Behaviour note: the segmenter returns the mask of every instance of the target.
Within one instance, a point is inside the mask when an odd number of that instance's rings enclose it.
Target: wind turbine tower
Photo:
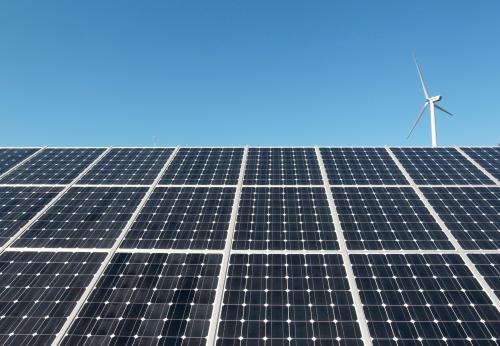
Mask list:
[[[449,115],[453,114],[436,104],[443,99],[441,95],[439,95],[430,97],[420,68],[414,55],[413,57],[416,66],[420,81],[425,97],[425,102],[412,128],[409,133],[407,138],[409,138],[417,125],[421,119],[428,106],[430,110],[431,130],[432,143],[432,147],[437,147],[437,134],[435,112],[436,108]]]

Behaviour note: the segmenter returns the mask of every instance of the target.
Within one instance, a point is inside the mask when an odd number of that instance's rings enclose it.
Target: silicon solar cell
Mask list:
[[[477,269],[489,285],[494,291],[497,297],[500,298],[500,253],[495,253],[493,254],[470,254],[468,255],[470,259],[475,265]]]
[[[314,148],[250,148],[248,152],[244,181],[244,185],[322,185],[322,179]]]
[[[254,254],[250,255],[232,254],[225,286],[221,316],[218,328],[217,345],[357,345],[362,345],[360,331],[341,255],[318,255],[310,254],[304,255]]]
[[[408,182],[388,153],[384,148],[321,148],[320,150],[330,184],[333,185],[408,185]]]
[[[48,252],[44,253],[30,252],[4,252],[0,256],[0,345],[49,345],[59,331],[99,267],[106,254],[96,253],[56,253]]]
[[[119,148],[112,149],[87,173],[82,178],[78,184],[120,184],[149,185],[153,182],[167,161],[174,149],[154,148]]]
[[[410,249],[454,249],[434,219],[412,188],[386,187],[374,187],[344,188],[336,187],[332,190],[347,246],[351,250],[366,249],[374,250],[379,249],[391,250]]]
[[[460,148],[476,162],[481,165],[484,169],[494,176],[496,179],[500,180],[500,147],[471,147],[467,148]]]
[[[38,149],[0,149],[0,175],[4,173],[26,158],[34,153]]]
[[[454,148],[390,148],[417,185],[491,185],[495,183],[493,182]]]
[[[374,345],[424,344],[429,345],[469,344],[494,345],[500,337],[500,314],[459,256],[454,254],[446,255],[433,254],[425,255],[380,255],[354,255],[350,256],[369,328]]]
[[[244,187],[242,191],[233,242],[232,249],[265,250],[334,250],[339,248],[337,242],[332,218],[324,188],[292,187],[288,188],[272,187],[260,187],[256,188]]]
[[[431,204],[463,248],[468,249],[500,249],[500,187],[456,187],[446,188],[422,188],[422,191]]]
[[[64,345],[84,344],[143,345],[203,345],[208,331],[222,255],[212,254],[136,254],[120,253],[115,255],[73,323],[62,343]]]
[[[17,247],[92,248],[110,248],[130,218],[146,192],[148,188],[128,187],[72,187],[45,213],[30,227],[26,230],[13,245]]]
[[[124,248],[138,248],[213,249],[223,249],[227,235],[232,208],[234,201],[235,188],[228,187],[224,188],[215,187],[211,188],[200,187],[196,188],[188,187],[157,187],[152,194],[129,231],[121,245]]]
[[[18,187],[13,186],[9,187],[0,187],[0,246],[6,243],[9,239],[12,236],[50,202],[62,189],[54,187]]]
[[[181,148],[178,152],[170,164],[159,184],[184,185],[182,184],[193,185],[237,185],[243,154],[243,148]]]
[[[26,162],[0,180],[1,184],[69,184],[95,160],[105,149],[44,149],[40,154]]]

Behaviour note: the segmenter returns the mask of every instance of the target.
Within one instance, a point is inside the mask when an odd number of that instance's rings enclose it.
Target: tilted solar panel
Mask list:
[[[459,242],[464,249],[500,249],[500,187],[452,187],[448,188],[421,188],[424,194],[453,235]]]
[[[1,179],[0,183],[5,184],[69,184],[81,173],[96,159],[104,152],[104,149],[97,148],[95,149],[56,149],[45,149],[35,157],[29,160]]]
[[[415,182],[416,184],[421,185],[495,185],[493,182],[454,148],[390,148]]]
[[[334,250],[339,248],[336,239],[334,226],[324,188],[292,187],[283,188],[277,187],[260,187],[256,188],[244,187],[242,193],[239,204],[239,208],[233,243],[233,249],[263,250]]]
[[[78,184],[123,184],[150,185],[155,179],[173,151],[173,149],[155,148],[119,148],[112,149],[88,172],[79,180]]]
[[[211,316],[220,267],[221,255],[213,254],[140,254],[118,253],[114,257],[79,313],[62,342],[62,345],[89,344],[138,345],[203,345],[208,332],[210,316]]]
[[[6,242],[53,199],[63,189],[58,187],[31,187],[5,186],[0,188],[0,246]]]
[[[1,284],[0,299],[0,345],[49,345],[64,323],[99,267],[106,254],[98,253],[62,253],[46,252],[42,253],[32,252],[12,252],[8,251],[0,254],[0,280]]]
[[[364,249],[374,250],[379,249],[391,250],[410,249],[452,249],[453,247],[432,216],[412,188],[384,187],[369,187],[349,188],[334,187],[332,191],[348,248],[353,250]]]
[[[471,260],[475,265],[479,272],[494,291],[497,297],[500,298],[500,253],[494,253],[490,254],[470,254],[468,255]]]
[[[0,175],[4,173],[37,151],[37,149],[0,149]]]
[[[500,147],[471,147],[467,148],[460,148],[476,162],[479,164],[497,179],[500,180]]]
[[[321,175],[314,148],[249,148],[244,181],[244,185],[322,185]]]
[[[224,188],[215,187],[211,188],[200,187],[196,188],[188,187],[157,187],[138,216],[121,245],[122,248],[202,249],[224,249],[234,198],[235,189],[230,187]]]
[[[321,153],[330,184],[335,185],[408,185],[407,181],[392,159],[384,148],[321,148]]]
[[[73,187],[30,227],[20,237],[13,245],[17,247],[88,248],[107,248],[111,247],[133,213],[144,195],[147,189],[134,187]]]

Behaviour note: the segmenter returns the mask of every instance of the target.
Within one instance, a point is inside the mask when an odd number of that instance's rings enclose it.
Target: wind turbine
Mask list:
[[[422,87],[426,100],[414,124],[407,137],[408,139],[421,119],[428,106],[430,109],[431,130],[432,138],[432,147],[437,147],[437,133],[436,129],[435,108],[436,108],[447,114],[451,116],[453,114],[436,104],[443,99],[441,95],[439,95],[430,97],[422,74],[416,59],[414,55],[413,57],[417,70]]]

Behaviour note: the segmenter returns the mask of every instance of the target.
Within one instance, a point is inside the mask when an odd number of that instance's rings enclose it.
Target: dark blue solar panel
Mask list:
[[[112,149],[79,181],[79,184],[121,184],[144,185],[152,184],[173,151],[173,149],[155,148],[119,148]]]
[[[50,345],[72,311],[107,254],[99,253],[58,253],[46,252],[42,253],[32,252],[4,252],[0,256],[0,345]]]
[[[491,174],[497,179],[500,180],[500,147],[470,147],[468,148],[461,148],[464,152]]]
[[[244,185],[322,185],[322,178],[314,148],[249,148],[245,172]]]
[[[66,345],[204,345],[208,332],[213,306],[222,256],[217,254],[132,254],[120,253],[115,255],[71,326],[62,344]]]
[[[17,187],[11,186],[9,187],[0,187],[0,245],[4,244],[41,210],[62,190],[62,188],[48,187]]]
[[[38,247],[91,248],[110,248],[136,209],[147,190],[146,187],[74,187],[69,190],[31,226],[30,226],[13,245],[17,247]]]
[[[218,331],[217,345],[362,345],[361,335],[343,262],[340,255],[322,255],[308,254],[304,255],[256,254],[247,255],[233,254],[230,259]]]
[[[416,184],[423,185],[490,185],[495,183],[485,175],[454,148],[390,148],[394,153]]]
[[[323,160],[330,184],[335,185],[407,185],[409,184],[397,166],[388,153],[384,148],[321,148],[321,155]]]
[[[500,297],[500,253],[493,253],[491,254],[470,254],[468,255],[470,259],[475,265],[477,269],[486,281],[496,294],[499,299]]]
[[[20,162],[28,157],[39,149],[0,149],[0,175],[4,173]]]
[[[463,248],[468,249],[500,249],[500,187],[454,187],[450,188],[421,188],[424,194],[446,225]]]
[[[105,149],[44,149],[42,152],[23,164],[0,180],[1,184],[69,184],[95,160]]]

